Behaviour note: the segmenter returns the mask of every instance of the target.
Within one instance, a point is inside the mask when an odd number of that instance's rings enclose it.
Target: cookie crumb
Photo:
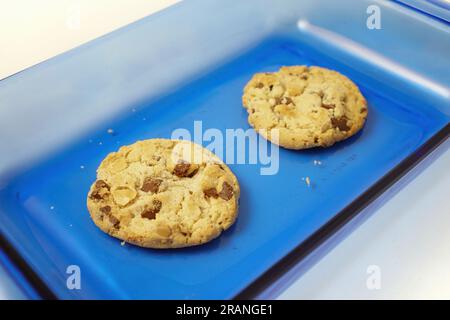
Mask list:
[[[319,166],[323,164],[322,163],[320,160],[314,160],[313,162],[315,166]]]
[[[104,143],[100,142],[97,144],[101,145]]]
[[[125,246],[126,242],[124,241],[123,240],[120,244],[121,246]]]
[[[302,180],[305,181],[306,184],[309,188],[311,185],[311,181],[309,177],[307,176],[308,177],[303,177]]]
[[[80,165],[80,169],[84,169],[86,167],[84,165]]]
[[[107,128],[107,133],[112,135],[113,133],[114,135],[114,130],[110,128],[108,130]]]
[[[50,206],[50,210],[54,210],[55,207],[54,206]]]

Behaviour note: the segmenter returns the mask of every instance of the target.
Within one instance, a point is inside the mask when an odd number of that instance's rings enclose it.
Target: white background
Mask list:
[[[450,298],[450,207],[446,199],[450,194],[450,152],[448,151],[437,160],[316,265],[282,294],[281,298],[291,299],[388,298]],[[77,0],[0,0],[0,79],[54,56],[177,2],[172,0],[116,0]],[[0,298],[21,298],[7,274],[0,267]],[[366,270],[373,264],[380,270],[380,289],[369,289],[366,284],[369,275]]]

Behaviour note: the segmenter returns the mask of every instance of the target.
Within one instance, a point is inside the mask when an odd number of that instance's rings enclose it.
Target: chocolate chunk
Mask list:
[[[195,171],[189,172],[189,171],[191,167],[191,164],[187,163],[178,163],[175,167],[172,173],[179,177],[191,177],[195,175],[197,173],[198,169],[194,170]]]
[[[107,214],[111,212],[111,207],[109,206],[103,206],[105,207],[101,207],[100,210],[101,212]]]
[[[95,184],[95,188],[98,189],[105,188],[109,190],[110,190],[110,187],[105,181],[101,180],[97,180]]]
[[[141,214],[141,217],[144,218],[152,220],[156,218],[156,211],[155,213],[154,209],[148,209],[144,210]]]
[[[232,197],[234,193],[233,194],[233,189],[231,185],[226,182],[223,182],[222,187],[222,189],[219,194],[220,197],[225,200],[230,200]]]
[[[300,77],[301,79],[306,80],[308,79],[308,75],[306,74],[301,74]]]
[[[344,116],[340,118],[331,118],[331,122],[334,128],[338,128],[341,131],[346,131],[350,130],[350,128],[347,124],[347,120],[349,120]]]
[[[176,176],[181,177],[187,177],[190,168],[190,164],[186,163],[180,163],[176,165],[173,172]]]
[[[159,186],[161,185],[162,181],[161,179],[157,179],[149,177],[147,177],[144,181],[143,185],[141,189],[142,191],[147,192],[157,193],[159,190]]]
[[[91,199],[100,200],[102,199],[102,195],[99,192],[99,190],[96,190],[94,189],[91,194],[90,197]]]
[[[207,198],[212,197],[217,199],[219,195],[216,189],[217,188],[210,188],[205,190],[204,189],[204,194]]]
[[[161,210],[162,205],[161,201],[157,200],[153,200],[153,207],[145,210],[141,213],[141,217],[144,218],[150,219],[151,220],[156,218],[156,214]]]
[[[272,85],[271,86],[270,84],[269,89],[271,92],[274,86]]]
[[[103,199],[103,195],[101,194],[101,190],[104,189],[110,190],[110,187],[105,181],[101,180],[97,180],[95,184],[92,192],[89,197],[92,199],[99,200]]]
[[[260,89],[264,87],[264,84],[260,82],[258,83],[257,83],[255,87]]]
[[[116,218],[116,217],[112,215],[108,215],[109,220],[113,225],[114,228],[119,229],[120,227],[120,220]]]
[[[333,104],[328,104],[322,103],[321,107],[327,109],[334,109],[336,106]]]
[[[363,113],[367,112],[367,108],[361,108],[360,111],[360,113]]]

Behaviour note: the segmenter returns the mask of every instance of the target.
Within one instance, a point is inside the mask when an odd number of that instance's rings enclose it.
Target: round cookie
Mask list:
[[[187,141],[160,139],[151,139],[137,142],[128,146],[121,147],[118,152],[110,153],[102,162],[97,171],[97,179],[90,188],[87,200],[88,209],[95,224],[106,233],[130,243],[149,248],[177,248],[203,244],[217,237],[234,223],[237,216],[240,189],[237,179],[231,171],[217,156],[197,144]]]
[[[363,127],[368,111],[366,101],[356,85],[346,77],[335,71],[319,67],[291,66],[289,67],[281,67],[278,72],[255,74],[244,89],[243,104],[249,113],[248,121],[259,133],[272,142],[289,149],[302,149],[320,146],[325,147],[330,146],[353,135]]]

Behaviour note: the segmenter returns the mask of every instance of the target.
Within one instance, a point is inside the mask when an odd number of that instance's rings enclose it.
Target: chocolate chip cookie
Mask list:
[[[177,248],[203,244],[217,237],[234,223],[237,216],[240,191],[237,179],[228,167],[214,154],[198,145],[188,141],[157,139],[152,139],[137,142],[128,146],[121,147],[118,152],[110,153],[102,162],[97,171],[97,179],[92,185],[88,194],[87,205],[92,219],[101,230],[115,237],[136,245],[152,248]]]
[[[255,74],[244,89],[243,104],[249,113],[248,122],[267,139],[286,148],[293,149],[302,149],[321,146],[325,147],[330,146],[353,135],[363,127],[367,116],[368,110],[366,101],[356,85],[351,80],[335,71],[319,67],[296,66],[282,67],[278,72]]]

